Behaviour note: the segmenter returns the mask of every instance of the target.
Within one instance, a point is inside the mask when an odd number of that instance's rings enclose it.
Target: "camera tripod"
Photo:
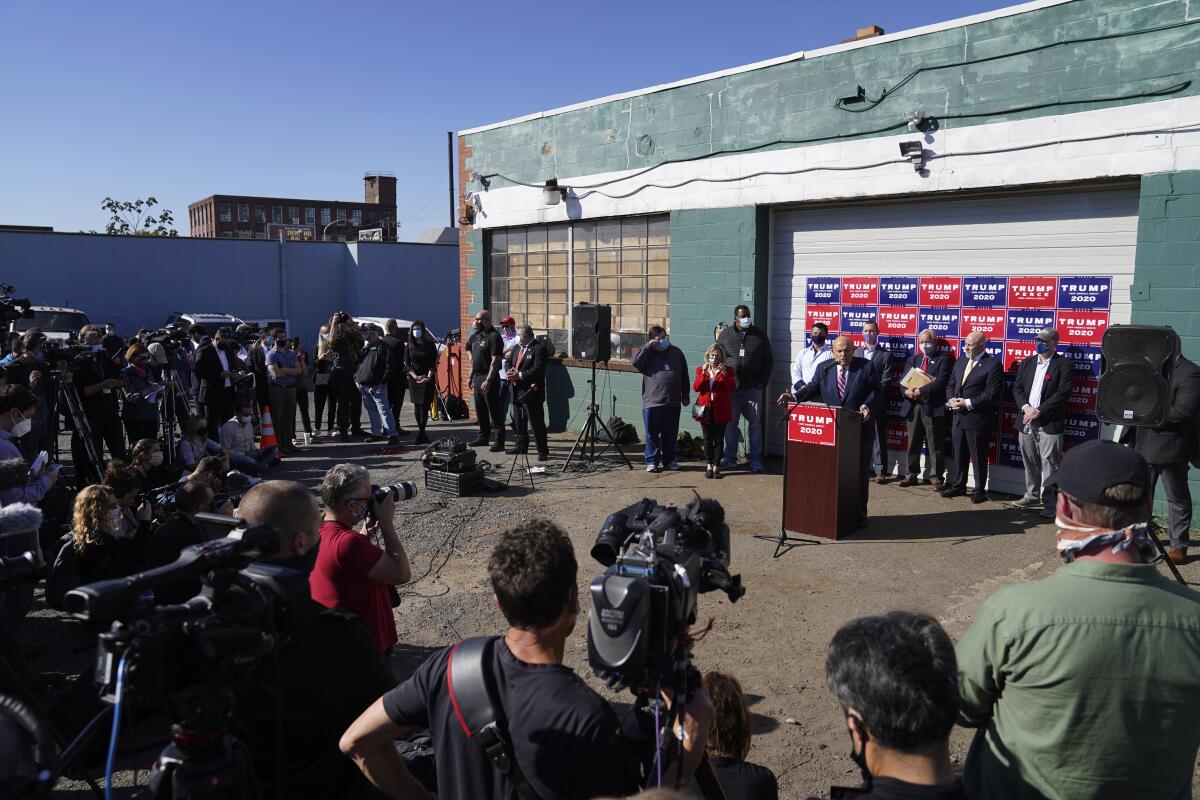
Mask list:
[[[186,394],[180,390],[182,383],[177,367],[163,370],[164,388],[160,394],[160,431],[164,460],[168,464],[175,463],[180,436],[176,432],[176,425],[181,410],[180,403],[182,399],[185,420],[193,412]]]
[[[614,448],[628,469],[632,470],[632,465],[611,431],[599,415],[599,407],[596,402],[596,360],[591,361],[591,377],[588,382],[589,392],[588,416],[583,428],[572,447],[562,468],[563,473],[568,471],[578,452],[588,464],[593,464],[610,446]],[[600,430],[605,433],[607,440],[597,453],[597,446]]]
[[[187,710],[187,717],[171,726],[171,742],[162,750],[150,772],[145,797],[157,800],[181,800],[185,798],[258,798],[259,793],[249,753],[242,743],[226,731],[226,721],[232,712],[233,699],[231,690],[198,690],[178,705]]]
[[[96,439],[74,383],[66,379],[68,373],[64,373],[64,378],[59,381],[56,408],[66,406],[71,419],[75,436],[78,436],[89,463],[86,465],[74,464],[76,482],[80,488],[91,483],[101,483],[103,459],[96,445]],[[55,430],[52,439],[55,452],[55,461],[58,461],[58,415],[57,411],[52,415]]]

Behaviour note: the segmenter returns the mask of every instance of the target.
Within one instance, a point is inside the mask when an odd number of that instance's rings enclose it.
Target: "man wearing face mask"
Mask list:
[[[1013,388],[1014,401],[1021,411],[1019,439],[1025,475],[1025,494],[1011,505],[1019,508],[1042,509],[1041,516],[1052,519],[1054,515],[1054,491],[1043,485],[1058,468],[1063,456],[1063,436],[1068,398],[1074,385],[1074,368],[1068,360],[1055,354],[1059,338],[1056,330],[1049,328],[1038,333],[1035,343],[1036,354],[1023,360],[1018,368]]]
[[[103,457],[103,447],[107,446],[110,457],[120,459],[127,458],[125,438],[119,415],[117,399],[124,383],[115,364],[103,351],[100,333],[90,330],[82,335],[82,344],[88,351],[76,357],[72,364],[72,378],[93,435],[93,444],[98,455]],[[72,451],[78,473],[82,472],[90,462],[76,431],[72,433]]]
[[[521,327],[519,337],[511,352],[511,366],[507,376],[512,388],[512,399],[516,413],[514,428],[516,439],[515,445],[509,454],[519,454],[527,452],[529,439],[529,428],[532,428],[539,461],[546,461],[549,457],[546,427],[544,417],[546,353],[544,346],[534,338],[533,328],[527,325]]]
[[[513,401],[512,388],[508,375],[512,367],[511,356],[513,348],[518,345],[520,337],[513,317],[509,315],[501,319],[498,331],[502,341],[502,358],[498,376],[500,380],[499,405],[501,417],[507,422],[511,422],[515,429],[517,414],[516,406]]]
[[[298,452],[293,444],[295,437],[296,397],[296,382],[304,372],[304,367],[300,364],[297,353],[287,347],[286,332],[282,329],[274,329],[263,341],[268,350],[265,357],[268,385],[268,397],[280,451],[284,454],[293,454]]]
[[[939,352],[936,333],[929,328],[920,332],[917,342],[918,350],[906,363],[904,372],[914,368],[922,371],[931,378],[931,382],[917,389],[905,388],[901,412],[906,421],[908,438],[907,473],[898,485],[906,488],[918,485],[922,469],[921,460],[922,444],[927,450],[925,469],[927,480],[934,490],[942,490],[945,472],[948,413],[946,406],[946,395],[954,361],[950,352]]]
[[[870,319],[862,324],[863,346],[856,350],[855,355],[871,362],[879,381],[876,403],[871,409],[873,420],[864,427],[863,434],[873,436],[873,461],[869,459],[868,467],[878,483],[885,483],[888,470],[888,458],[886,428],[886,410],[887,402],[886,389],[891,380],[891,352],[879,345],[879,329],[876,320]]]
[[[8,385],[0,389],[0,460],[23,458],[14,441],[29,432],[36,405],[36,398],[25,386]],[[31,479],[23,486],[13,487],[0,491],[0,506],[20,502],[38,505],[52,486],[56,483],[58,475],[58,465],[53,465],[40,475]]]
[[[954,450],[953,473],[950,483],[941,493],[942,497],[949,498],[965,495],[969,463],[974,470],[975,483],[971,498],[973,503],[978,504],[987,501],[988,452],[991,434],[995,425],[996,411],[1002,396],[1002,369],[999,361],[986,352],[986,337],[978,331],[972,331],[964,340],[963,355],[954,366],[949,389],[951,396],[945,406],[953,413],[952,436]]]
[[[726,429],[721,469],[732,466],[737,462],[738,423],[741,416],[747,419],[747,453],[752,473],[764,473],[762,416],[765,393],[773,368],[773,358],[770,341],[765,331],[753,323],[748,305],[738,305],[734,310],[734,325],[721,332],[718,342],[726,354],[726,366],[733,369],[737,387],[731,396],[731,423]]]
[[[642,398],[645,435],[645,459],[647,472],[656,473],[665,467],[670,470],[680,470],[675,454],[681,408],[689,405],[688,365],[682,351],[670,343],[667,333],[662,326],[655,325],[648,328],[648,343],[633,356],[632,364],[642,375]]]
[[[978,728],[964,767],[963,778],[972,800],[1029,797],[1082,798],[1189,798],[1200,737],[1200,676],[1200,593],[1171,581],[1155,568],[1155,545],[1147,530],[1152,501],[1152,472],[1136,451],[1109,441],[1091,441],[1069,450],[1049,484],[1056,489],[1057,552],[1064,563],[1048,578],[1003,587],[984,601],[957,647],[961,700],[960,725]]]
[[[248,398],[240,407],[237,414],[224,423],[220,428],[220,445],[228,455],[231,467],[252,475],[260,475],[265,472],[279,460],[274,446],[263,449],[259,448],[255,438],[252,419],[253,405]]]
[[[950,638],[933,617],[907,611],[894,611],[883,615],[855,619],[838,630],[830,643],[826,663],[826,684],[840,705],[851,739],[851,757],[862,773],[867,793],[856,796],[880,800],[964,800],[968,797],[951,764],[948,739],[959,710],[955,652]]]
[[[470,386],[474,391],[474,406],[479,428],[479,437],[472,442],[470,446],[488,446],[494,426],[496,429],[496,442],[489,448],[493,452],[504,452],[505,424],[500,408],[500,385],[499,374],[503,352],[503,340],[492,324],[490,311],[483,309],[476,314],[474,321],[474,331],[466,344],[471,356]]]
[[[411,577],[410,561],[394,527],[395,502],[390,491],[382,502],[373,503],[371,478],[367,470],[357,465],[338,464],[324,475],[320,494],[326,508],[320,532],[321,541],[315,566],[309,578],[313,599],[329,608],[338,607],[356,614],[364,621],[380,653],[387,654],[398,639],[388,587],[407,583]],[[373,534],[379,534],[385,547],[379,548],[370,540]]]
[[[792,392],[798,391],[813,380],[820,365],[833,359],[831,346],[827,343],[828,327],[825,323],[819,322],[813,324],[810,333],[810,344],[799,355],[791,370]],[[790,393],[785,393],[777,402],[785,402]]]
[[[215,333],[210,344],[199,349],[196,361],[195,372],[201,383],[199,394],[200,402],[205,406],[209,432],[218,431],[234,414],[236,405],[233,382],[241,375],[241,365],[235,354],[230,351],[234,344],[228,328],[220,328]]]

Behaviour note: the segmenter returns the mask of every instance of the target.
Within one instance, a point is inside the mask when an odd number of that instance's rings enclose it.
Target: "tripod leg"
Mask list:
[[[614,447],[627,467],[632,471],[632,464],[606,423],[597,416],[595,420],[600,429],[606,434],[608,444]]]
[[[1157,526],[1152,523],[1148,528],[1149,533],[1154,542],[1157,549],[1168,569],[1176,581],[1182,585],[1186,586],[1187,584],[1178,570],[1175,564],[1170,558],[1168,553],[1157,533]]]

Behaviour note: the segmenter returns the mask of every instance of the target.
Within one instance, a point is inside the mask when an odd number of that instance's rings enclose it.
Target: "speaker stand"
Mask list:
[[[1170,558],[1166,549],[1158,535],[1158,532],[1163,529],[1156,523],[1152,522],[1147,528],[1147,532],[1153,540],[1156,547],[1163,561],[1176,581],[1182,585],[1187,586],[1188,584],[1183,578],[1176,565]]]
[[[596,402],[596,360],[591,361],[591,378],[588,382],[589,394],[588,417],[561,470],[566,473],[578,453],[588,464],[593,464],[610,446],[614,448],[628,469],[632,470],[632,464],[599,414],[599,408]],[[597,451],[600,430],[605,433],[607,440],[601,448]]]

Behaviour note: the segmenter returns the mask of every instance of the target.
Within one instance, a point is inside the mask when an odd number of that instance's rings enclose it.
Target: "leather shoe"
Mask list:
[[[965,495],[967,493],[963,489],[955,487],[950,487],[940,492],[941,496],[945,498],[951,498]]]
[[[936,491],[942,491],[944,486],[944,482],[940,480],[935,480],[931,482],[932,488]]]
[[[499,453],[505,451],[505,447],[503,439],[499,439],[487,449],[491,452],[495,452]]]
[[[882,485],[888,482],[889,476],[885,474],[880,474],[873,479],[878,484]]]
[[[914,478],[905,477],[899,481],[897,485],[901,487],[907,488],[915,486],[918,484],[918,480]]]
[[[1187,552],[1185,548],[1170,548],[1168,552],[1168,557],[1173,564],[1182,565],[1187,562]]]
[[[489,438],[485,436],[481,436],[470,442],[469,446],[474,447],[478,447],[485,446],[489,445]]]
[[[971,498],[971,502],[974,504],[980,504],[985,502],[989,499],[985,493],[972,493]]]
[[[537,461],[541,462],[548,461],[550,457],[549,453],[539,453],[537,456]]]

